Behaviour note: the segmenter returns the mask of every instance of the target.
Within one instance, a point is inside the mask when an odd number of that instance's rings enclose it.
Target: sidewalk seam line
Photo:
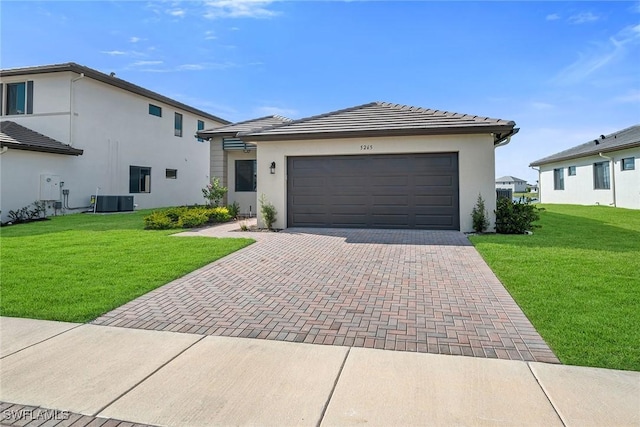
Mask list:
[[[331,390],[321,413],[316,427],[320,427],[322,423],[329,405],[331,401],[336,388],[344,368],[347,360],[350,354],[352,347],[348,347],[347,351],[341,365]]]
[[[100,413],[130,392],[141,384],[164,367],[183,354],[188,350],[198,343],[207,337],[203,335],[197,340],[190,345],[185,348],[174,356],[158,367],[139,381],[133,385],[97,411],[93,415],[94,417],[98,417]]]
[[[49,340],[56,337],[75,329],[85,325],[87,325],[87,323],[82,323],[63,331],[39,341],[20,349],[13,352],[0,357],[0,360],[18,353]]]
[[[536,381],[536,382],[540,388],[556,414],[563,426],[566,427],[567,425],[565,421],[554,404],[553,403],[542,384],[541,384],[539,379],[535,374],[531,366],[531,362],[527,362],[527,366]]]

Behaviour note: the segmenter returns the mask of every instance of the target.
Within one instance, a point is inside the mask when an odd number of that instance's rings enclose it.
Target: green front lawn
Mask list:
[[[533,235],[480,235],[470,237],[473,243],[543,337],[563,363],[568,364],[640,371],[640,211],[598,206],[542,205],[546,210],[541,213],[540,228],[535,230]]]
[[[176,230],[152,231],[143,229],[143,217],[151,211],[141,211],[133,213],[98,215],[81,214],[56,217],[45,221],[0,228],[0,312],[3,316],[24,317],[75,322],[86,322],[156,288],[252,243],[250,239],[221,239],[201,237],[170,237]]]

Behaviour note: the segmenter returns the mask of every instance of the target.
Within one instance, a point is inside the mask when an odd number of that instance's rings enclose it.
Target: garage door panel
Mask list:
[[[459,229],[459,215],[457,153],[421,153],[419,154],[295,157],[288,158],[288,226],[329,227],[454,229]]]

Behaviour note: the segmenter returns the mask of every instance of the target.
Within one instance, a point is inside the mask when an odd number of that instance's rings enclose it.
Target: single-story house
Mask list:
[[[495,189],[511,189],[513,193],[520,193],[525,192],[527,188],[527,181],[513,176],[503,176],[495,180]]]
[[[252,212],[259,212],[257,197],[263,195],[277,210],[276,228],[298,227],[332,227],[472,230],[471,212],[480,194],[484,198],[493,224],[493,209],[496,199],[494,183],[495,161],[494,148],[506,144],[518,130],[513,121],[441,111],[382,102],[374,102],[298,120],[273,116],[202,131],[197,136],[211,140],[211,177],[218,177],[229,189],[228,202],[238,201],[243,213],[251,206]]]
[[[540,201],[544,203],[591,205],[607,205],[640,210],[640,124],[607,135],[601,135],[586,143],[532,162],[530,166],[539,168]]]

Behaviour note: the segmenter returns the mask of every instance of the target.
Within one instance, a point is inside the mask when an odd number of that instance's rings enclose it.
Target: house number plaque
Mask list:
[[[361,145],[360,148],[362,151],[373,150],[373,145]]]

